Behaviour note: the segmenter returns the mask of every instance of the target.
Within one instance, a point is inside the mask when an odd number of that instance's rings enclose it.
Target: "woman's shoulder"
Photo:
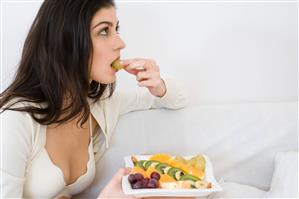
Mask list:
[[[19,109],[28,106],[39,106],[38,104],[30,102],[25,101],[21,101],[17,99],[15,99],[10,101],[3,107],[1,107],[1,111],[0,114],[2,122],[2,129],[4,133],[7,132],[28,132],[28,136],[29,135],[35,130],[38,125],[38,124],[31,115],[31,113],[25,111],[17,110],[15,109]],[[8,107],[10,108],[8,109],[4,109]]]

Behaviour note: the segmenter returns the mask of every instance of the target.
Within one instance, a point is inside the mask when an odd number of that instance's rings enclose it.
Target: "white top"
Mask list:
[[[27,167],[26,178],[24,185],[23,196],[27,198],[52,198],[56,196],[56,199],[63,195],[69,197],[79,193],[85,189],[90,185],[94,178],[95,174],[95,163],[94,156],[92,148],[92,122],[89,118],[90,132],[90,140],[88,148],[89,158],[86,167],[87,169],[85,173],[77,179],[74,183],[67,186],[64,180],[64,175],[61,169],[54,164],[51,160],[47,151],[45,147],[46,141],[46,129],[41,130],[41,138],[44,144],[44,146],[40,152],[31,162]],[[45,186],[38,186],[42,184]]]
[[[95,174],[95,162],[101,158],[106,148],[109,148],[109,141],[118,121],[119,116],[131,111],[142,110],[153,108],[162,108],[177,109],[186,106],[186,98],[183,92],[173,79],[164,79],[166,85],[167,91],[165,95],[161,98],[152,96],[146,88],[140,88],[134,91],[120,92],[116,91],[111,97],[94,103],[88,98],[91,113],[99,125],[98,130],[94,132],[89,145],[89,160],[87,166],[87,172],[72,184],[68,186],[65,184],[63,175],[61,170],[52,163],[44,147],[46,142],[46,130],[47,126],[39,124],[33,119],[29,113],[16,111],[6,111],[1,114],[2,125],[1,127],[3,140],[1,140],[2,150],[1,154],[2,162],[0,170],[1,178],[1,197],[6,198],[54,198],[61,195],[69,197],[84,190],[92,181]],[[13,106],[21,107],[29,103],[23,102]],[[43,107],[43,104],[31,104],[31,105]]]

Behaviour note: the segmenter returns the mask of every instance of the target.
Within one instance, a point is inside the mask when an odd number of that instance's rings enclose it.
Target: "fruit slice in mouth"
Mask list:
[[[117,59],[116,60],[112,62],[111,67],[117,70],[119,70],[123,69],[123,67],[120,63],[120,59],[119,58]]]

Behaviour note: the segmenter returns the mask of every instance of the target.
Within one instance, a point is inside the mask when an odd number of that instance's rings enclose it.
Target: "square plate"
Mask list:
[[[208,189],[161,189],[163,188],[155,189],[132,189],[130,184],[128,181],[128,175],[124,176],[122,179],[122,186],[124,193],[128,195],[132,195],[140,197],[164,196],[173,197],[190,197],[194,196],[199,197],[206,196],[214,192],[222,191],[222,189],[215,179],[213,174],[213,170],[211,162],[207,156],[203,155],[206,161],[205,181],[213,183],[212,184],[212,188]],[[131,160],[131,156],[128,156],[124,157],[125,162],[125,166],[133,168],[134,166]],[[135,155],[135,157],[139,160],[148,160],[151,155]],[[185,156],[186,160],[194,156]]]

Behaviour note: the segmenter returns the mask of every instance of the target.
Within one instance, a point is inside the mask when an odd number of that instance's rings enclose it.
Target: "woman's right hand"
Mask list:
[[[136,197],[132,196],[125,195],[122,190],[121,181],[122,181],[122,177],[130,173],[130,168],[122,168],[117,171],[117,172],[106,186],[102,191],[98,197],[98,199],[108,198],[112,198],[131,199],[136,199]]]

